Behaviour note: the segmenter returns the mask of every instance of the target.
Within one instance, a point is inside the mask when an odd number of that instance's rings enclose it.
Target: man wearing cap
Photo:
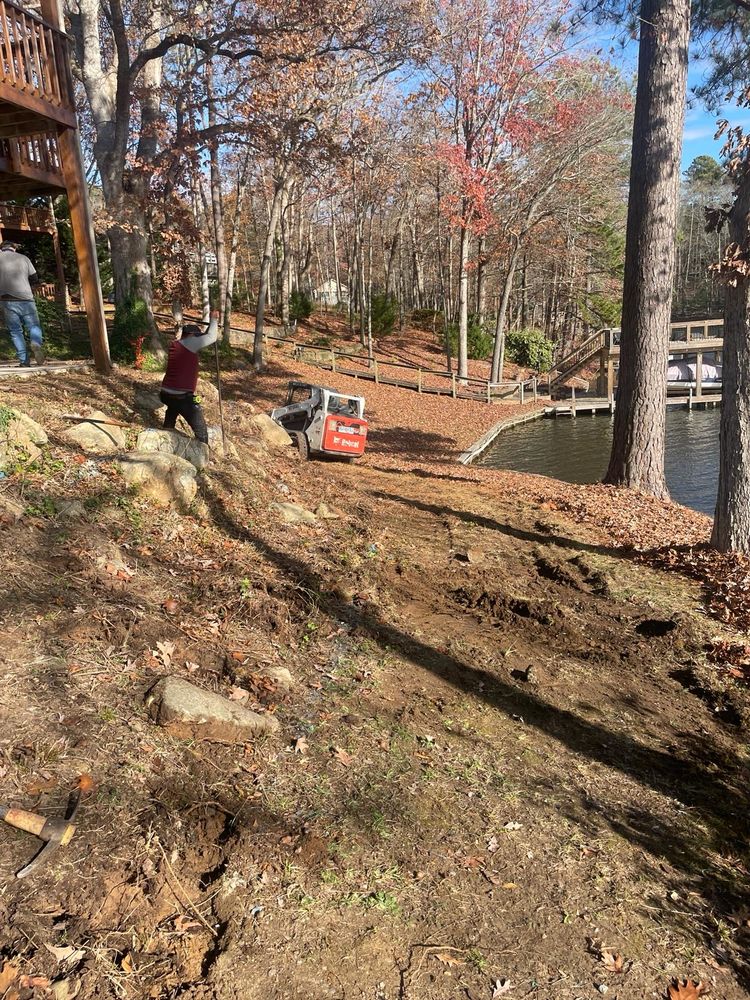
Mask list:
[[[174,430],[178,416],[182,416],[191,428],[198,441],[208,444],[208,431],[200,403],[195,394],[199,373],[199,363],[198,354],[202,349],[215,343],[218,337],[219,311],[212,311],[207,331],[203,333],[197,324],[188,324],[183,327],[181,339],[172,342],[169,351],[166,372],[162,382],[160,399],[167,406],[163,427]]]
[[[24,255],[17,252],[17,244],[5,240],[0,245],[0,298],[6,323],[21,366],[30,367],[30,361],[24,331],[28,334],[36,364],[40,365],[44,364],[43,335],[33,295],[32,286],[39,283],[39,278],[31,261]]]

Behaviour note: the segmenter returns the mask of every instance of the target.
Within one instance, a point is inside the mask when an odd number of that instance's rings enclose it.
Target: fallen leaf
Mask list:
[[[482,867],[482,858],[475,856],[467,856],[462,859],[462,866],[470,869]]]
[[[173,598],[169,598],[163,602],[162,606],[165,611],[169,614],[176,614],[179,609],[179,604],[177,600]]]
[[[19,977],[18,983],[21,987],[29,989],[48,989],[52,983],[48,978],[41,976],[23,975]]]
[[[250,692],[238,686],[232,686],[230,689],[229,700],[242,702],[243,701],[249,700]]]
[[[82,794],[87,794],[92,792],[95,788],[95,783],[93,777],[87,773],[82,773],[78,779],[77,786]]]
[[[353,760],[353,756],[343,749],[341,748],[334,748],[333,752],[336,759],[346,767],[350,766]]]
[[[82,949],[77,949],[70,946],[56,947],[45,943],[47,950],[51,953],[58,963],[68,962],[72,964],[78,962],[85,957],[85,951]]]
[[[132,956],[128,951],[123,957],[121,961],[121,970],[127,974],[131,974],[134,970],[134,966]]]
[[[695,1000],[702,995],[708,993],[710,987],[702,981],[696,983],[690,979],[680,980],[674,978],[667,988],[667,995],[670,1000]]]
[[[624,960],[621,954],[613,952],[608,949],[601,951],[601,960],[608,972],[621,973],[624,971]]]
[[[496,1000],[500,997],[509,992],[513,988],[510,980],[504,979],[496,979],[493,984],[492,1000]]]
[[[443,964],[450,967],[461,966],[466,964],[464,959],[452,954],[448,952],[435,952],[433,956],[435,958]]]
[[[9,962],[4,962],[0,970],[0,996],[7,990],[16,979],[18,975],[18,970],[17,966]]]
[[[504,824],[503,829],[507,831],[516,831],[522,829],[522,824],[515,821],[510,821]]]
[[[165,667],[169,667],[176,648],[175,643],[167,641],[167,642],[156,642],[157,651],[152,651],[154,656],[160,657]]]
[[[497,851],[499,846],[499,842],[496,836],[493,835],[487,842],[487,849],[491,854]]]
[[[292,748],[293,752],[302,755],[306,754],[308,750],[308,742],[305,736],[300,736],[293,741]]]

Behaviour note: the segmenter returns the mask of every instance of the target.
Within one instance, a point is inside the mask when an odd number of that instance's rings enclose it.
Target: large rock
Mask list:
[[[47,434],[39,424],[22,412],[6,406],[0,405],[0,469],[19,461],[24,462],[36,460],[41,454],[41,446],[46,445],[48,440]]]
[[[161,401],[159,387],[152,384],[136,386],[134,396],[134,409],[140,411],[152,414],[163,408],[165,404]]]
[[[66,429],[62,436],[67,440],[77,445],[85,452],[98,455],[106,455],[120,452],[126,448],[126,441],[124,433],[121,427],[106,423],[110,418],[104,413],[98,410],[88,414],[88,419]],[[102,420],[104,423],[96,423]]]
[[[177,430],[167,429],[148,428],[140,433],[137,440],[137,450],[141,452],[152,452],[175,455],[188,461],[199,471],[204,469],[208,466],[210,459],[210,450],[208,445]]]
[[[277,449],[288,447],[292,444],[292,440],[288,433],[266,414],[259,413],[252,416],[248,421],[251,433],[260,438],[268,448]]]
[[[236,461],[239,457],[237,449],[233,443],[227,438],[224,440],[222,433],[221,427],[211,425],[207,427],[208,433],[208,444],[213,458],[222,459],[228,458]]]
[[[270,507],[277,512],[280,520],[284,523],[294,524],[301,523],[311,524],[317,521],[316,515],[298,504],[290,502],[284,503],[274,503]]]
[[[277,719],[270,715],[261,715],[219,695],[202,689],[179,677],[167,676],[160,679],[147,693],[146,703],[151,718],[173,735],[181,738],[210,740],[241,743],[265,733],[275,732],[279,727]]]
[[[116,462],[128,486],[136,486],[158,504],[166,506],[176,503],[186,508],[191,504],[197,494],[196,470],[195,466],[179,456],[157,452],[143,452],[137,451],[120,456]]]
[[[203,378],[199,378],[196,389],[196,395],[205,403],[218,404],[219,394],[215,385],[211,382]]]

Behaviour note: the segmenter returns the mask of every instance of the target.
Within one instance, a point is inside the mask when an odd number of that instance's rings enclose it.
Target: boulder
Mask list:
[[[137,451],[142,452],[152,452],[177,456],[189,462],[199,471],[205,469],[209,463],[210,457],[210,450],[208,445],[177,430],[169,429],[148,428],[140,433],[137,440]]]
[[[208,403],[218,404],[219,396],[216,386],[211,382],[201,377],[198,381],[195,395],[199,397],[203,402]]]
[[[48,437],[43,428],[27,415],[12,408],[0,405],[0,469],[17,461],[33,461],[41,456],[41,446],[48,444]]]
[[[298,504],[290,502],[284,503],[275,503],[270,506],[279,514],[279,519],[284,523],[294,524],[299,523],[311,524],[317,521],[316,515]]]
[[[186,508],[191,504],[197,494],[196,470],[194,465],[179,456],[157,452],[143,452],[137,451],[119,456],[117,464],[128,486],[137,486],[159,505],[166,506],[176,503]]]
[[[106,414],[98,410],[88,414],[89,419],[76,424],[66,429],[62,435],[66,440],[78,445],[85,453],[100,455],[116,454],[126,448],[126,439],[122,428],[106,423],[96,423],[96,421],[106,421],[110,419]]]
[[[259,438],[268,448],[279,449],[288,447],[292,444],[292,440],[288,433],[266,414],[258,413],[248,419],[248,424],[251,434]]]
[[[207,427],[209,440],[208,442],[212,457],[220,459],[228,458],[236,461],[240,458],[236,447],[228,438],[224,442],[221,427],[212,425]]]
[[[161,401],[158,386],[151,384],[145,385],[138,385],[135,389],[133,406],[135,410],[153,414],[163,408],[165,404]]]
[[[205,690],[179,677],[165,675],[147,692],[146,703],[150,717],[171,734],[180,738],[239,743],[245,742],[265,733],[275,732],[279,727],[278,719],[271,715],[262,715],[247,709],[217,694]]]
[[[261,675],[270,679],[276,686],[279,691],[287,693],[292,689],[294,683],[292,675],[288,668],[281,666],[277,666],[267,665],[261,671]]]

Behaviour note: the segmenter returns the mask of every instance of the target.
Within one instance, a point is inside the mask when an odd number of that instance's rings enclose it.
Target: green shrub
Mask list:
[[[442,311],[430,309],[418,309],[412,311],[410,319],[413,326],[419,329],[440,332],[444,331],[444,316]]]
[[[468,319],[467,339],[468,357],[473,360],[484,360],[491,354],[494,343],[494,337],[479,323],[476,315],[471,314]],[[452,323],[448,329],[448,340],[451,352],[456,357],[458,353],[458,323]]]
[[[308,319],[313,311],[313,303],[311,297],[306,292],[295,289],[290,293],[289,308],[289,314],[290,318],[293,322]]]
[[[374,335],[383,335],[392,331],[398,318],[398,302],[394,297],[381,293],[372,295],[371,309],[372,323],[372,331]]]
[[[534,328],[509,331],[506,335],[506,355],[509,360],[537,371],[547,371],[551,368],[553,359],[553,344],[542,331]]]
[[[150,326],[147,306],[144,300],[132,296],[116,307],[110,343],[110,352],[113,360],[122,363],[133,364],[142,358],[142,346],[144,339],[150,334]]]

